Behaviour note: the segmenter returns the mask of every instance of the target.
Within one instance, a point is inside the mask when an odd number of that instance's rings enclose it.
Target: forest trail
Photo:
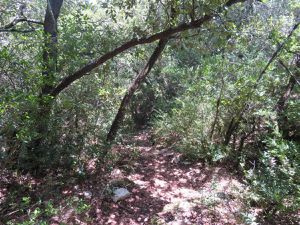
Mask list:
[[[75,176],[69,175],[50,174],[42,179],[34,178],[29,175],[13,175],[2,169],[0,188],[0,225],[2,216],[3,222],[15,219],[19,221],[25,220],[37,210],[45,209],[46,214],[39,214],[52,225],[71,224],[90,225],[88,224],[123,225],[147,224],[152,225],[164,224],[175,225],[209,225],[242,224],[241,217],[243,210],[242,198],[247,188],[223,166],[210,166],[200,162],[192,163],[182,160],[179,153],[175,152],[171,149],[151,142],[151,135],[146,130],[134,136],[128,137],[124,143],[112,146],[112,156],[118,155],[117,159],[113,159],[115,167],[108,169],[96,167],[93,160],[87,163],[86,171],[90,172],[80,179]],[[127,188],[131,193],[129,197],[116,203],[112,201],[110,191],[117,187]],[[15,210],[18,205],[27,210]],[[13,198],[9,193],[15,193]],[[14,202],[18,202],[17,206]]]
[[[129,179],[131,195],[130,197],[115,204],[111,201],[106,201],[102,203],[102,209],[98,211],[98,224],[105,224],[172,224],[176,225],[195,224],[199,225],[203,224],[239,224],[242,208],[242,204],[239,198],[244,191],[243,185],[224,168],[218,167],[210,167],[206,166],[202,163],[192,163],[180,160],[180,154],[162,146],[158,145],[154,145],[149,141],[150,137],[149,133],[145,132],[141,132],[131,140],[135,146],[135,151],[138,151],[139,155],[136,161],[128,168],[124,170],[127,165],[123,164],[113,170],[112,175],[117,179]],[[117,146],[122,149],[127,147],[123,146]]]

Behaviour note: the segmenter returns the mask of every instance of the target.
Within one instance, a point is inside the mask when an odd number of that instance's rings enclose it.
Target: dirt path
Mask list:
[[[125,173],[123,165],[116,169],[112,172],[120,179],[127,177],[134,185],[129,189],[132,193],[130,197],[116,204],[111,202],[106,202],[101,206],[106,209],[99,210],[99,214],[96,220],[99,224],[128,224],[132,225],[137,224],[172,224],[176,225],[193,224],[240,224],[239,220],[241,207],[239,197],[243,190],[243,186],[235,178],[220,167],[207,167],[200,163],[194,164],[180,160],[180,155],[168,149],[165,149],[157,145],[153,147],[149,140],[149,133],[142,133],[134,137],[133,141],[136,145],[136,149],[140,154],[137,160],[130,168],[130,172]]]
[[[29,224],[40,224],[41,220],[48,222],[52,225],[73,224],[87,225],[91,224],[110,225],[161,224],[186,225],[190,224],[201,225],[242,224],[240,221],[242,209],[241,197],[245,190],[242,184],[232,175],[222,167],[213,167],[199,163],[193,164],[181,160],[180,155],[172,150],[151,142],[150,136],[146,131],[129,138],[128,143],[114,146],[111,150],[119,155],[119,159],[113,159],[111,164],[116,166],[107,171],[108,162],[104,168],[96,167],[94,161],[88,162],[87,171],[91,171],[81,180],[78,176],[51,174],[41,179],[36,179],[28,175],[20,175],[2,171],[0,175],[0,223],[13,220],[18,224],[23,221],[36,221]],[[114,203],[111,198],[110,191],[115,187],[125,187],[132,193],[127,199]]]

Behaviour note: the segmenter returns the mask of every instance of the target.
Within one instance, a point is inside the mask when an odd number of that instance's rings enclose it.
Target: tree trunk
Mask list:
[[[222,77],[222,84],[220,92],[217,100],[216,107],[216,111],[214,119],[212,126],[211,132],[210,135],[210,140],[212,140],[214,133],[215,127],[217,123],[219,115],[221,101],[224,87],[224,81]]]
[[[123,98],[118,111],[114,119],[110,129],[107,135],[106,141],[110,142],[114,140],[117,132],[124,118],[126,109],[130,102],[132,97],[137,89],[139,88],[144,81],[147,76],[148,75],[167,44],[168,38],[164,38],[159,41],[158,45],[154,51],[146,65],[140,72],[128,89],[124,97]]]
[[[234,116],[231,120],[231,121],[227,129],[225,136],[224,143],[222,143],[226,146],[229,144],[231,137],[234,131],[235,125],[236,123],[234,122],[235,118]]]
[[[44,23],[44,39],[43,62],[44,67],[43,70],[43,84],[41,88],[41,92],[39,98],[39,102],[38,113],[39,119],[37,125],[37,133],[40,135],[39,139],[43,138],[47,132],[48,128],[48,122],[51,111],[52,99],[48,96],[52,90],[54,86],[56,69],[57,65],[57,55],[58,57],[57,48],[57,21],[63,1],[64,0],[47,0],[47,6],[45,18]]]
[[[44,22],[44,38],[43,61],[43,74],[41,91],[39,95],[38,102],[38,106],[37,111],[33,113],[35,120],[35,130],[37,135],[28,146],[29,150],[32,155],[33,159],[38,159],[44,156],[42,147],[41,149],[42,142],[45,138],[47,134],[48,130],[49,117],[50,117],[53,99],[49,95],[54,87],[55,77],[57,62],[57,21],[63,1],[64,0],[47,0],[47,7]]]
[[[289,139],[289,123],[288,118],[286,115],[286,110],[288,106],[288,101],[290,97],[292,91],[297,81],[295,78],[300,77],[300,75],[298,71],[294,76],[285,64],[281,61],[279,61],[282,66],[286,69],[290,76],[289,81],[286,87],[285,86],[285,90],[282,94],[275,107],[277,114],[277,120],[279,129],[282,133],[282,137],[285,139]],[[300,65],[300,57],[296,57],[296,65]],[[300,66],[296,66],[299,68]]]
[[[240,112],[237,116],[233,117],[230,123],[226,132],[225,137],[223,144],[226,146],[230,143],[231,137],[238,127],[242,119],[244,114],[247,109],[247,105],[248,107],[247,103],[245,106]]]
[[[44,33],[45,37],[44,41],[43,60],[44,67],[43,76],[43,80],[42,95],[48,95],[54,87],[55,76],[57,64],[57,21],[63,1],[64,0],[47,0],[47,6],[46,13],[44,23]]]

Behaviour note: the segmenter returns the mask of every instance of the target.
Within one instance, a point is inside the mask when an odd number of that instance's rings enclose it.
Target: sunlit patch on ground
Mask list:
[[[130,140],[131,142],[113,146],[112,150],[115,155],[112,160],[114,167],[110,169],[97,166],[97,160],[91,159],[86,162],[86,169],[87,173],[84,179],[71,175],[66,176],[53,174],[41,179],[37,179],[28,175],[10,174],[2,170],[0,190],[0,214],[6,221],[27,221],[33,218],[41,218],[53,225],[58,224],[109,224],[113,225],[160,224],[186,225],[191,224],[203,225],[246,224],[243,218],[246,215],[254,216],[261,213],[261,209],[255,208],[249,209],[244,203],[244,198],[248,191],[247,187],[228,171],[225,166],[209,166],[202,162],[194,163],[183,161],[179,154],[162,146],[157,147],[149,141],[150,136],[146,133],[141,133]],[[112,190],[118,187],[126,188],[131,193],[129,197],[116,203],[111,200]]]
[[[158,213],[159,221],[163,224],[167,223],[190,224],[195,223],[200,224],[205,221],[213,223],[220,222],[220,224],[238,224],[238,213],[241,209],[241,204],[238,200],[234,199],[234,190],[237,189],[242,191],[243,187],[240,183],[231,176],[227,174],[219,168],[203,169],[200,164],[196,164],[190,167],[181,167],[180,165],[171,163],[172,158],[164,157],[158,157],[154,158],[149,156],[148,161],[142,162],[140,166],[144,168],[136,174],[130,175],[130,177],[136,184],[142,184],[144,189],[150,190],[152,196],[163,200],[167,202],[164,206],[162,211]],[[150,182],[145,183],[144,180],[149,180]]]

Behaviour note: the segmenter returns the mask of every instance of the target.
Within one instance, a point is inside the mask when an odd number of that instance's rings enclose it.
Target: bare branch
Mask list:
[[[35,31],[35,29],[25,30],[18,30],[14,28],[18,23],[26,22],[27,23],[30,25],[33,24],[43,25],[44,23],[40,21],[24,18],[16,18],[11,22],[3,27],[0,27],[0,32],[15,32],[26,33],[30,32]]]
[[[295,82],[299,85],[300,85],[300,83],[297,79],[295,75],[292,73],[288,67],[289,66],[286,66],[284,62],[280,59],[278,60],[281,66],[283,66],[290,76],[294,78]]]
[[[8,32],[23,33],[28,33],[36,31],[36,29],[23,30],[13,29],[0,29],[0,32]]]
[[[150,72],[163,51],[168,41],[168,38],[159,41],[159,42],[153,53],[149,59],[149,60],[143,69],[139,72],[137,76],[131,84],[122,100],[120,106],[111,126],[108,134],[107,135],[107,141],[110,142],[114,140],[119,127],[122,122],[124,118],[126,109],[130,103],[131,99],[134,94],[136,90],[138,90]]]
[[[285,45],[286,43],[291,37],[294,32],[298,27],[300,23],[300,22],[296,24],[295,24],[291,30],[288,35],[285,39],[278,47],[271,57],[266,65],[260,73],[257,79],[256,84],[254,90],[257,87],[258,83],[262,78],[265,73],[270,65],[276,58],[278,56],[282,49]]]

